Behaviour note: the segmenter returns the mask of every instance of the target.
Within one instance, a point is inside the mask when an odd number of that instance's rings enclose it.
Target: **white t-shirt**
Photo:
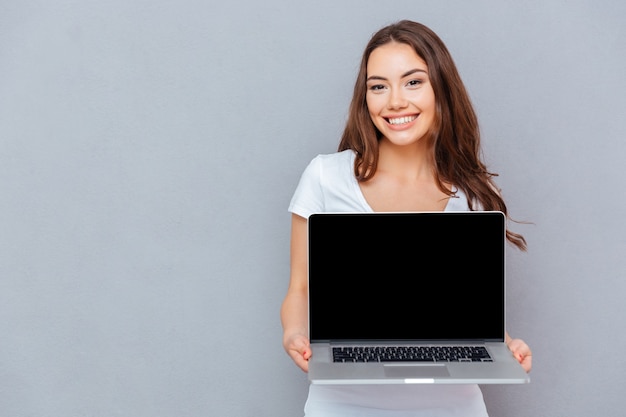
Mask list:
[[[481,391],[478,385],[352,385],[340,386],[310,385],[308,398],[305,407],[305,417],[427,417],[484,417],[488,416]],[[353,151],[347,150],[342,152],[324,155],[319,155],[312,160],[303,173],[289,206],[289,211],[305,218],[316,212],[373,212],[362,193],[354,174],[354,165],[355,155]],[[469,207],[466,195],[460,190],[456,190],[456,198],[449,198],[445,211],[468,211]]]
[[[374,212],[364,197],[354,173],[354,166],[355,154],[351,149],[340,152],[317,156],[309,164],[303,173],[289,206],[289,211],[306,218],[311,214],[317,212]],[[457,189],[455,198],[449,198],[445,211],[470,211],[466,195],[462,191]]]

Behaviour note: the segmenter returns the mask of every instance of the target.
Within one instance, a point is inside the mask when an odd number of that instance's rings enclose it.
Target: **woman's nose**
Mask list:
[[[402,91],[396,89],[392,89],[389,95],[389,99],[387,105],[389,109],[394,109],[403,108],[407,106],[407,100]]]

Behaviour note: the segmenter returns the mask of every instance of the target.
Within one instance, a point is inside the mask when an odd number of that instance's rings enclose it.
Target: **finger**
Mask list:
[[[529,346],[523,341],[520,339],[513,339],[509,344],[509,349],[513,352],[524,357],[532,354]]]
[[[518,360],[522,367],[527,373],[531,371],[532,367],[532,356],[533,355],[530,354],[526,355],[522,355],[516,356],[517,360]]]
[[[304,338],[297,338],[292,341],[287,351],[289,355],[299,368],[300,367],[304,372],[308,372],[308,361],[311,357],[312,353],[308,339]]]
[[[512,352],[514,356],[526,371],[526,372],[530,372],[532,365],[532,353],[529,346],[526,343],[519,339],[512,339],[509,345],[509,348]]]
[[[302,369],[304,372],[308,372],[308,359],[310,358],[311,354],[310,350],[306,351],[302,353],[298,351],[292,350],[289,353],[292,359],[298,367]]]
[[[509,348],[511,351],[515,351],[522,350],[525,345],[527,347],[526,343],[522,340],[520,339],[511,339],[507,344]]]
[[[302,371],[307,372],[308,372],[308,361],[303,358],[304,357],[297,355],[299,356],[294,357],[294,361],[296,364]]]

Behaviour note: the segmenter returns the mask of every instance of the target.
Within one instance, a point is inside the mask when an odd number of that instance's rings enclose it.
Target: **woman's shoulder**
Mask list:
[[[331,153],[323,154],[319,154],[312,160],[315,162],[326,165],[335,166],[342,166],[347,163],[352,164],[355,158],[355,152],[349,149],[347,150]]]
[[[310,163],[302,175],[291,202],[290,211],[305,217],[314,212],[333,211],[371,211],[359,189],[353,170],[355,155],[352,150],[317,155]]]
[[[325,154],[319,154],[312,159],[305,171],[305,175],[312,175],[321,179],[326,178],[333,178],[335,181],[341,178],[350,177],[353,170],[355,155],[351,149],[343,151]]]

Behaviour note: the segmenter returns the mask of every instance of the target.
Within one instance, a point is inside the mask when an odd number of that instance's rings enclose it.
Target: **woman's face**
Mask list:
[[[367,65],[367,85],[366,102],[371,119],[385,139],[397,145],[410,145],[416,143],[427,134],[435,118],[436,106],[434,91],[430,83],[427,65],[408,44],[392,42],[375,49],[370,55]]]

